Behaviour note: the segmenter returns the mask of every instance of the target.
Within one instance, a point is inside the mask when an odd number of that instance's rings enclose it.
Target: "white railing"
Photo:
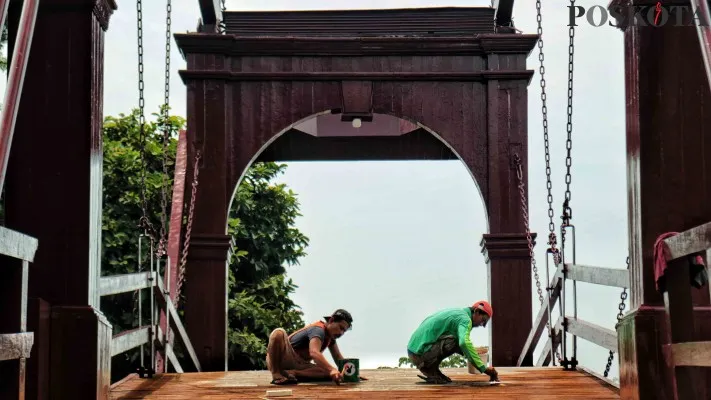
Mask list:
[[[170,333],[175,332],[182,343],[195,370],[199,372],[201,368],[198,358],[171,298],[169,291],[169,285],[165,285],[158,273],[160,269],[160,260],[154,263],[151,257],[150,271],[102,277],[99,284],[100,296],[109,296],[124,293],[138,291],[138,327],[125,331],[113,336],[111,346],[111,357],[139,347],[141,348],[141,367],[144,367],[144,345],[151,345],[151,366],[145,370],[150,377],[156,370],[156,345],[162,350],[162,354],[165,361],[165,372],[171,363],[175,371],[180,373],[185,372],[173,350],[173,337]],[[144,325],[142,319],[142,293],[145,289],[149,291],[150,307],[150,324]],[[166,333],[161,329],[159,316],[161,311],[165,312],[166,320]],[[139,237],[139,248],[141,247],[143,235]],[[169,258],[166,265],[170,265]]]
[[[34,341],[34,334],[27,331],[27,301],[29,277],[29,263],[33,262],[38,245],[37,239],[0,226],[0,254],[18,261],[6,266],[12,269],[19,268],[19,274],[15,271],[3,271],[3,275],[14,276],[19,275],[19,295],[20,306],[19,317],[16,323],[18,333],[0,333],[0,361],[18,360],[18,379],[17,386],[19,393],[19,398],[24,398],[26,369],[26,361],[30,356]]]

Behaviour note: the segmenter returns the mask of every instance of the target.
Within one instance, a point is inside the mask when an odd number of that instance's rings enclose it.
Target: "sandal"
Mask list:
[[[431,376],[427,377],[422,375],[417,375],[417,376],[425,381],[425,383],[430,384],[446,384],[451,382],[437,376]]]
[[[276,385],[288,385],[297,384],[297,381],[295,377],[291,376],[287,377],[282,377],[271,381],[271,384]]]

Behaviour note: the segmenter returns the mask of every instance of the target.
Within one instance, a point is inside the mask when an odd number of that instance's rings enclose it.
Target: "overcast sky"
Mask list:
[[[393,366],[405,352],[411,331],[430,313],[445,307],[463,307],[487,296],[486,267],[478,245],[487,228],[482,200],[465,166],[460,161],[430,162],[291,163],[283,179],[298,195],[303,216],[297,226],[312,240],[306,257],[288,273],[300,287],[294,296],[310,322],[343,306],[354,314],[354,329],[339,342],[345,357],[360,357],[362,367]],[[576,29],[574,125],[572,176],[572,206],[577,235],[577,263],[624,269],[628,249],[625,159],[623,34],[613,27],[582,24]],[[544,1],[544,33],[555,221],[558,225],[564,189],[567,87],[568,16],[567,1]],[[106,37],[104,115],[126,113],[137,106],[136,8],[133,2],[120,2]],[[528,59],[528,68],[537,70],[529,88],[529,181],[532,231],[538,232],[537,259],[544,277],[547,211],[537,47]],[[165,4],[161,1],[144,2],[144,38],[146,69],[146,114],[156,111],[163,98],[163,75]],[[420,0],[304,0],[298,4],[282,0],[266,2],[246,0],[226,2],[228,10],[358,9],[451,6],[490,6],[487,0],[435,2]],[[578,284],[579,318],[613,329],[619,300],[619,289]],[[199,17],[198,0],[173,0],[173,32],[194,31]],[[173,42],[171,84],[172,113],[185,116],[186,90],[177,73],[186,66]],[[607,350],[580,340],[578,357],[582,365],[602,373],[607,357]],[[525,33],[536,33],[535,2],[517,1],[514,11],[515,26]],[[488,331],[476,328],[471,335],[475,346],[489,345]],[[608,3],[580,0],[575,3],[586,7]],[[538,310],[538,300],[534,289],[534,315]],[[617,356],[611,374],[617,377]],[[533,317],[522,313],[521,319]]]

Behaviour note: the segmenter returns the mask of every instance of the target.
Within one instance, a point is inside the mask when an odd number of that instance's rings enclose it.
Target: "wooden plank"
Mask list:
[[[596,284],[600,285],[617,287],[622,288],[629,288],[629,272],[625,269],[620,269],[600,267],[591,266],[576,264],[565,264],[566,272],[566,279]]]
[[[144,326],[134,329],[125,331],[113,336],[111,343],[111,355],[112,357],[150,342],[150,326]]]
[[[477,82],[483,82],[489,80],[530,80],[534,74],[534,70],[523,70],[507,71],[503,70],[489,71],[457,72],[448,71],[428,72],[369,72],[355,71],[347,72],[333,71],[301,72],[289,71],[261,72],[194,70],[180,70],[179,74],[185,83],[194,80],[204,80],[215,79],[233,81],[262,81],[266,82],[281,81],[376,81],[384,82],[421,81]]]
[[[178,314],[169,298],[165,293],[162,279],[159,277],[157,281],[158,289],[155,293],[166,309],[169,315],[169,319],[172,326],[175,330],[177,330],[181,340],[197,371],[201,371],[201,367],[195,351],[184,327],[178,315]]]
[[[673,260],[693,254],[705,251],[711,247],[711,222],[710,222],[680,233],[664,240],[664,244],[666,248],[666,257],[667,261]]]
[[[666,290],[664,294],[665,310],[668,318],[672,344],[691,342],[697,340],[697,334],[692,292],[692,288],[689,282],[690,274],[688,267],[689,263],[686,257],[670,260],[666,274]],[[681,366],[673,369],[676,379],[676,390],[679,399],[694,399],[709,398],[705,394],[706,387],[705,382],[705,371],[691,367]]]
[[[23,358],[29,358],[34,341],[34,335],[32,332],[26,333],[0,334],[0,361],[20,359]]]
[[[550,297],[547,293],[544,299],[544,306],[540,308],[537,316],[535,320],[531,331],[524,346],[517,362],[517,366],[521,366],[525,358],[532,355],[540,339],[540,337],[548,321],[548,316],[547,309],[545,306],[547,300],[552,308],[555,306],[561,291],[563,278],[562,269],[559,267],[553,277],[550,284],[553,289],[550,293]]]
[[[700,341],[694,342],[675,343],[671,345],[672,357],[674,366],[711,367],[711,341]]]
[[[24,260],[29,262],[33,262],[36,251],[38,247],[38,240],[35,238],[0,226],[0,254],[14,258]]]
[[[398,368],[361,370],[362,375],[368,377],[368,381],[337,386],[329,382],[318,382],[288,386],[293,395],[286,399],[363,399],[388,400],[393,399],[426,400],[498,400],[505,399],[528,400],[611,400],[620,398],[619,391],[582,371],[565,371],[561,368],[537,367],[514,368],[510,367],[497,367],[502,385],[489,386],[489,377],[483,374],[470,375],[465,368],[458,369],[446,368],[441,370],[454,381],[448,385],[424,385],[418,377],[419,371],[411,368]],[[183,399],[240,400],[265,398],[265,391],[276,388],[268,383],[273,379],[268,371],[229,371],[215,372],[158,375],[152,381],[135,377],[111,388],[110,399]]]
[[[618,350],[617,336],[615,331],[578,319],[571,317],[567,317],[566,321],[568,325],[567,332],[571,334],[601,346],[616,353]]]
[[[100,278],[99,288],[101,297],[106,296],[134,291],[136,290],[148,288],[155,285],[155,272],[148,271],[144,272],[108,276]]]

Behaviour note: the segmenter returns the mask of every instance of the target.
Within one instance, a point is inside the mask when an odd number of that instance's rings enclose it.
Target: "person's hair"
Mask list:
[[[329,317],[332,318],[333,322],[338,322],[343,321],[347,322],[351,327],[352,325],[353,319],[350,313],[347,311],[343,309],[338,309]]]
[[[487,315],[488,317],[488,314],[481,309],[476,307],[470,307],[470,310],[471,308],[473,314],[478,313],[476,314]]]

